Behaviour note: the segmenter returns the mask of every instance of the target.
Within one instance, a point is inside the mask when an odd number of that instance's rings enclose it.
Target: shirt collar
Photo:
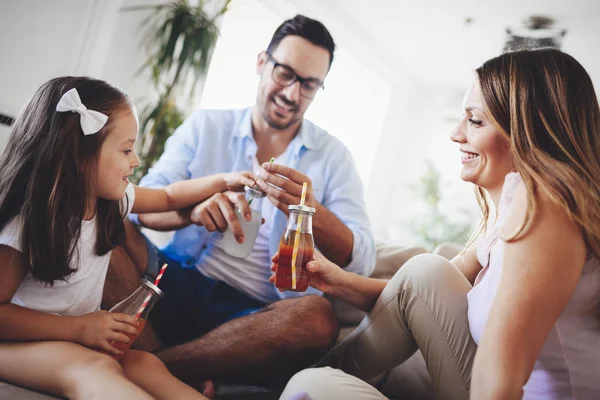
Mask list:
[[[251,119],[252,111],[252,107],[249,107],[243,110],[243,114],[240,120],[238,127],[235,132],[235,136],[241,138],[248,137],[252,137],[252,123]]]
[[[303,147],[310,149],[318,149],[318,134],[314,125],[309,121],[304,118],[296,136],[292,141],[292,143],[297,143],[299,151]],[[244,114],[240,121],[239,127],[234,135],[240,138],[248,137],[252,137],[253,132],[252,129],[252,106],[244,110]]]

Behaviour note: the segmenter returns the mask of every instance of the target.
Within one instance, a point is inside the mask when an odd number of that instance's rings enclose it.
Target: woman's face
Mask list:
[[[466,92],[463,102],[464,113],[459,124],[450,135],[451,140],[460,145],[462,167],[461,178],[465,181],[470,182],[489,191],[501,190],[506,175],[513,170],[513,163],[509,152],[510,144],[508,140],[496,127],[492,122],[485,111],[479,82],[476,77]]]

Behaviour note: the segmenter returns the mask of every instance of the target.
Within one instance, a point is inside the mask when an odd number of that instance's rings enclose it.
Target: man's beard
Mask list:
[[[280,96],[278,97],[284,104],[289,105],[289,104],[293,105],[293,113],[289,121],[285,122],[279,122],[270,117],[268,110],[268,108],[274,101],[275,96],[269,96],[268,103],[264,106],[262,111],[262,115],[266,123],[272,128],[280,130],[284,130],[296,123],[299,119],[296,113],[297,113],[299,108],[297,104],[291,103],[285,99]],[[273,113],[277,113],[274,109]],[[276,107],[273,104],[272,107]]]

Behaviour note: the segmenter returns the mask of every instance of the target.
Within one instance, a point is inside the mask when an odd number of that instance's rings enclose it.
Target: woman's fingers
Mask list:
[[[306,266],[309,272],[314,273],[322,272],[322,263],[319,261],[313,261],[315,260],[308,262]]]

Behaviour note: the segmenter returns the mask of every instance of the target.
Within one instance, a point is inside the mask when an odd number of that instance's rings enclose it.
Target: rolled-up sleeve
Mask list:
[[[156,163],[149,171],[147,175],[141,179],[140,186],[149,187],[162,187],[175,182],[190,178],[189,166],[197,151],[197,147],[199,142],[199,113],[195,113],[184,121],[182,125],[176,129],[173,135],[167,139],[164,152]]]
[[[343,269],[365,276],[370,276],[375,266],[376,255],[374,241],[364,201],[363,185],[352,157],[347,148],[343,147],[337,149],[327,164],[327,173],[330,177],[325,192],[323,206],[336,215],[352,232],[354,239],[351,262]]]
[[[354,237],[351,262],[344,269],[350,272],[369,277],[375,266],[376,252],[369,220],[366,211],[363,194],[363,186],[351,155],[345,146],[336,140],[331,147],[321,150],[327,153],[327,157],[320,157],[323,163],[320,167],[325,169],[326,184],[323,189],[324,194],[322,205],[334,214],[350,229]],[[322,292],[310,286],[306,292],[295,292],[291,291],[277,292],[278,296],[283,299],[300,297],[309,294],[315,294],[322,295]]]

